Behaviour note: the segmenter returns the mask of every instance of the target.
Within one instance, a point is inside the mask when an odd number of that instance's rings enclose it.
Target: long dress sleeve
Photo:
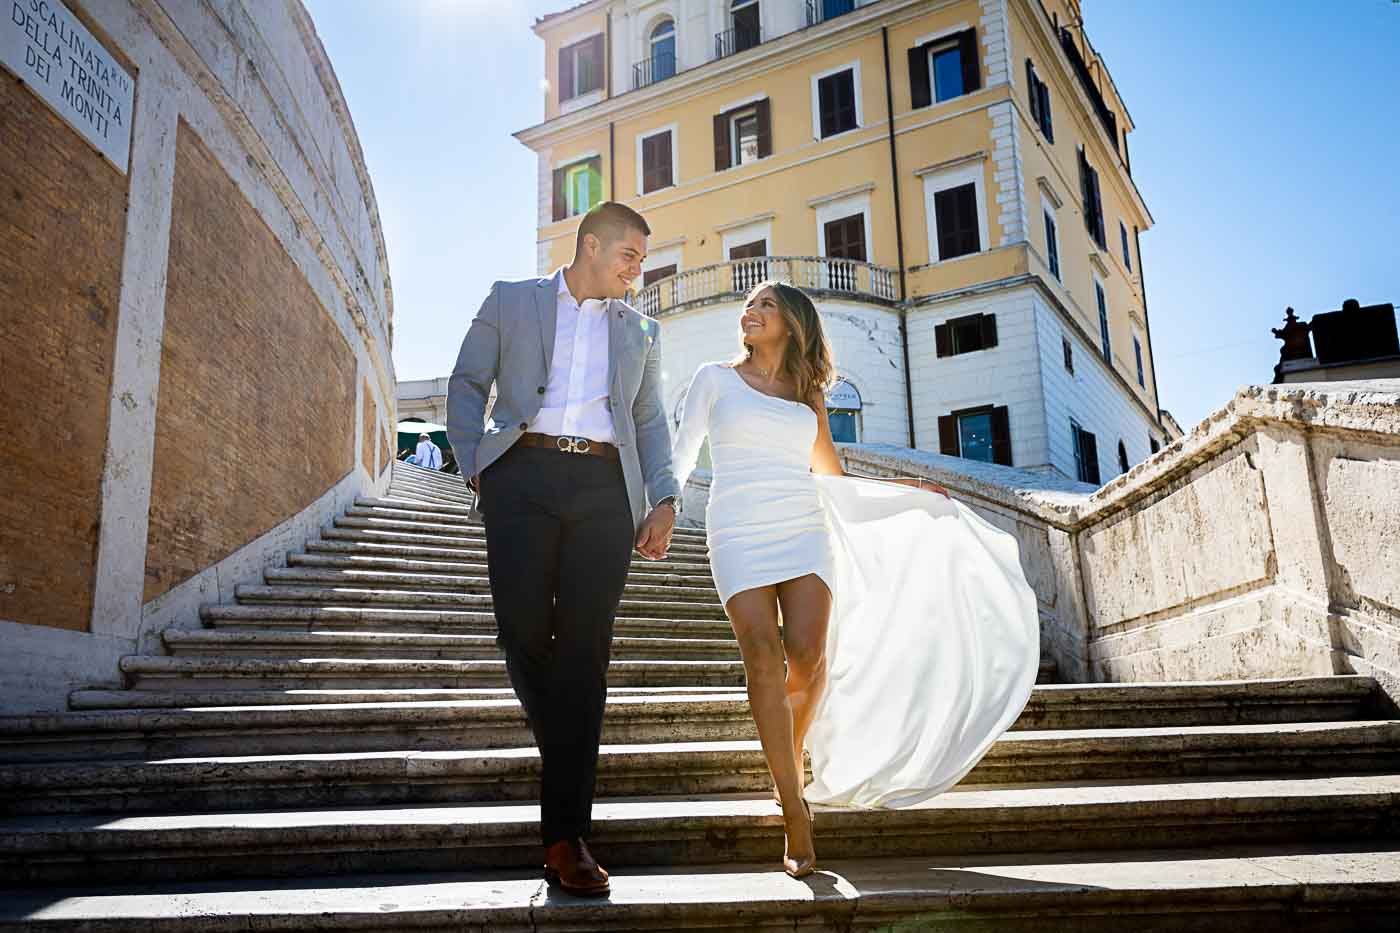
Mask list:
[[[676,479],[681,489],[685,487],[687,480],[697,465],[701,448],[709,430],[709,415],[714,398],[713,363],[701,365],[694,375],[685,397],[681,421],[673,442],[672,461]]]

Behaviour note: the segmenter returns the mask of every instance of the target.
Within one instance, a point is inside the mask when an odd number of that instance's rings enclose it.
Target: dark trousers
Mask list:
[[[541,829],[543,844],[589,835],[614,617],[627,577],[634,541],[633,521],[620,463],[605,458],[515,446],[480,476],[482,514],[486,531],[489,575],[500,646],[504,651],[510,680],[527,716],[542,762]]]

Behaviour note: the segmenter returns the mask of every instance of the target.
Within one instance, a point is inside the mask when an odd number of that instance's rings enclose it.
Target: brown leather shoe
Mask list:
[[[594,859],[584,841],[579,838],[560,840],[547,848],[545,856],[545,878],[548,884],[559,887],[566,893],[581,897],[603,896],[610,893],[609,875]]]

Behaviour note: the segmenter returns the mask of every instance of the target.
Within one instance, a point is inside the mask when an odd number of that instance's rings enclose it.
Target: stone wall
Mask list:
[[[297,0],[63,0],[66,6],[136,81],[127,171],[106,161],[13,75],[0,68],[0,300],[7,310],[0,328],[0,404],[7,466],[0,494],[0,700],[6,712],[61,709],[73,687],[118,684],[121,655],[158,649],[163,629],[197,626],[200,603],[225,600],[315,533],[358,495],[382,491],[387,478],[375,462],[384,420],[393,422],[392,297],[374,194],[343,96],[309,17]]]
[[[886,449],[850,447],[843,454],[852,471],[929,476],[1019,537],[1024,568],[1040,599],[1043,647],[1068,680],[1113,682],[1223,679],[1340,673],[1374,675],[1392,698],[1400,699],[1400,379],[1365,382],[1242,387],[1233,400],[1182,438],[1093,493],[1037,486],[1045,477],[1014,476],[997,467]]]

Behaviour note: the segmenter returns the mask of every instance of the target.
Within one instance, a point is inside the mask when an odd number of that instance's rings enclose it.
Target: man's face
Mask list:
[[[593,263],[597,282],[608,298],[623,298],[632,282],[641,275],[641,266],[647,254],[646,236],[639,230],[628,226],[620,238],[601,246]]]

